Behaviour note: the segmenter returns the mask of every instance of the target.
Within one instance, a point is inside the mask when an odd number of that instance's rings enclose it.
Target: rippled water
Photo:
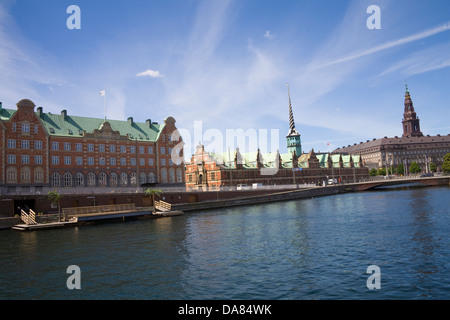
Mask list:
[[[450,187],[434,188],[417,188],[346,194],[319,198],[192,213],[177,217],[152,220],[132,221],[26,233],[12,230],[0,231],[0,299],[266,299],[450,299],[450,278],[448,274],[450,266]],[[78,265],[81,270],[81,290],[70,290],[66,287],[67,269],[71,265]],[[369,290],[365,284],[369,276],[366,272],[368,265],[378,265],[381,270],[381,290]]]

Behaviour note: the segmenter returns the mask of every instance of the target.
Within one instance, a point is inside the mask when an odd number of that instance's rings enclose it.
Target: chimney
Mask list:
[[[130,117],[128,118],[128,122],[130,125],[131,127],[133,124],[133,119],[134,118]]]
[[[61,112],[61,116],[63,117],[64,121],[67,116],[67,110],[62,110]]]
[[[0,102],[0,110],[2,110],[2,102]]]
[[[147,119],[146,122],[146,123],[150,129],[151,125],[151,119]]]
[[[43,108],[42,107],[38,107],[37,109],[37,113],[39,117],[41,117],[43,112]]]

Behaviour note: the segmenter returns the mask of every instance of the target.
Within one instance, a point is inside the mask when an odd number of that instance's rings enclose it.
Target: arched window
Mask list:
[[[156,183],[156,181],[155,174],[152,172],[150,172],[149,175],[149,183]]]
[[[140,172],[139,179],[139,183],[141,184],[145,184],[146,182],[146,174],[142,172],[141,174]]]
[[[116,173],[111,173],[110,178],[110,186],[115,187],[118,185],[118,177]]]
[[[68,173],[65,173],[64,176],[64,187],[72,187],[72,174]]]
[[[22,167],[21,170],[21,182],[24,183],[30,183],[31,181],[31,171],[29,167]]]
[[[88,186],[92,187],[96,185],[96,178],[95,174],[91,172],[92,173],[88,173],[87,178],[87,182]]]
[[[75,176],[75,187],[84,187],[84,175],[81,173],[77,173]]]
[[[7,182],[10,183],[17,183],[17,169],[13,167],[11,167],[7,169]]]
[[[177,181],[178,183],[182,183],[183,181],[183,175],[182,168],[177,168],[176,173],[177,177]]]
[[[167,175],[167,170],[166,168],[162,168],[161,171],[161,181],[162,183],[166,183],[168,182]]]
[[[120,178],[120,184],[123,186],[127,186],[128,184],[128,175],[125,173],[121,173]]]
[[[102,172],[99,175],[99,186],[103,187],[107,185],[107,177],[106,173]]]
[[[136,186],[137,181],[136,180],[136,172],[135,174],[134,172],[130,174],[130,184],[134,186]]]
[[[43,182],[44,180],[44,172],[42,168],[40,167],[38,167],[34,169],[34,182],[36,183]]]
[[[51,186],[58,187],[61,185],[61,181],[60,174],[58,173],[53,173],[51,177]]]
[[[175,172],[174,168],[170,168],[169,171],[169,183],[175,183]]]

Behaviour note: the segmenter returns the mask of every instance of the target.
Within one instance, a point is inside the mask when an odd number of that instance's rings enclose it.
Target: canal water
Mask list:
[[[10,230],[0,232],[0,299],[162,299],[179,300],[248,299],[281,300],[338,299],[450,299],[450,187],[408,188],[356,193],[268,204],[198,212],[170,218],[112,223],[26,233]],[[68,290],[67,281],[80,284],[81,289]],[[367,273],[368,267],[374,265],[379,268],[379,273]],[[72,273],[67,270],[72,265],[79,266],[79,272]],[[368,282],[379,286],[369,290]]]

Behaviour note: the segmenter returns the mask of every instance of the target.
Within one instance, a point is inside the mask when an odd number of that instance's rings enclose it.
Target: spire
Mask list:
[[[289,121],[290,127],[289,131],[288,136],[298,135],[299,137],[299,134],[296,129],[294,120],[292,108],[290,94],[289,84],[287,84],[288,89],[289,105]]]
[[[414,136],[424,136],[420,130],[420,121],[416,114],[410,94],[407,84],[405,83],[406,90],[405,94],[404,111],[402,123],[403,127],[403,137]]]

